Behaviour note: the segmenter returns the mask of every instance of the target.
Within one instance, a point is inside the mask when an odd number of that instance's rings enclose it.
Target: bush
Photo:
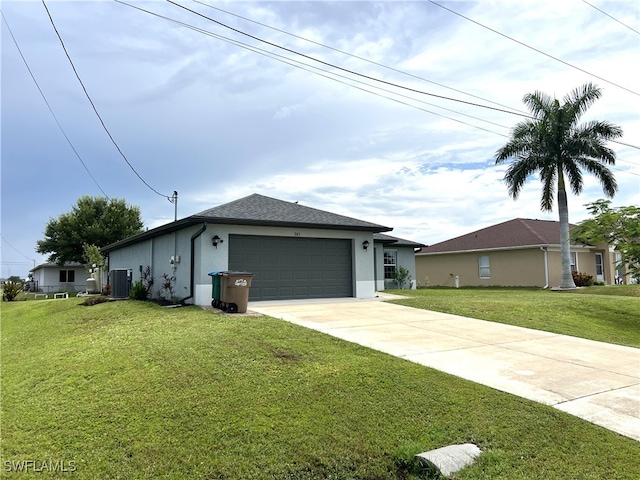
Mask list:
[[[8,302],[12,301],[22,292],[23,288],[23,283],[7,281],[3,283],[2,288],[2,300]]]
[[[129,293],[129,298],[133,300],[148,300],[148,291],[142,281],[136,281],[133,285]]]
[[[392,279],[394,284],[400,289],[404,289],[404,286],[407,281],[411,282],[411,278],[410,271],[406,268],[401,266],[395,270],[392,275]]]
[[[572,274],[574,282],[577,287],[582,287],[591,286],[595,284],[593,276],[575,271],[572,271]]]

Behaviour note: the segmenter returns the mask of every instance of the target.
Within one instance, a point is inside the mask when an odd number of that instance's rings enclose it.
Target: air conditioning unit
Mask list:
[[[128,298],[131,287],[132,272],[128,269],[114,269],[109,272],[109,282],[111,286],[111,298]]]

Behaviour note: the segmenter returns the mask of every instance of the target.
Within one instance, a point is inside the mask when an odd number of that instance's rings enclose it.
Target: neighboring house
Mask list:
[[[373,298],[377,288],[384,287],[384,281],[376,281],[376,273],[384,271],[383,254],[397,242],[398,261],[407,262],[407,267],[415,271],[414,260],[405,260],[405,253],[409,242],[391,237],[373,237],[392,228],[260,195],[253,194],[117,242],[101,249],[108,257],[108,268],[113,296],[125,296],[131,283],[139,280],[144,269],[150,266],[155,280],[153,296],[157,296],[163,275],[174,278],[175,298],[183,303],[210,304],[212,292],[210,271],[243,271],[255,274],[249,293],[249,301],[266,300],[346,297]]]
[[[398,268],[403,267],[409,271],[410,275],[409,281],[405,288],[416,289],[416,272],[415,251],[426,245],[380,233],[374,233],[375,257],[375,269],[376,289],[380,291],[400,288],[393,282],[393,274]]]
[[[62,265],[52,263],[45,263],[37,266],[30,270],[30,279],[28,286],[29,291],[48,293],[54,293],[63,291],[70,292],[81,292],[86,290],[86,281],[89,276],[86,266],[76,262],[68,262]]]
[[[517,218],[423,248],[416,255],[416,266],[418,285],[445,286],[524,286],[553,287],[561,284],[560,230],[558,222]],[[572,270],[594,276],[594,280],[610,284],[618,283],[617,279],[620,273],[615,270],[616,254],[608,245],[591,246],[571,245]]]

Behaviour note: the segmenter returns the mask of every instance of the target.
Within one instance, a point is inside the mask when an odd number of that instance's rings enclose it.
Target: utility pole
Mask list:
[[[176,191],[174,191],[172,197],[168,198],[170,202],[174,204],[174,221],[177,221],[177,217],[178,213],[177,214],[178,202],[178,192]]]

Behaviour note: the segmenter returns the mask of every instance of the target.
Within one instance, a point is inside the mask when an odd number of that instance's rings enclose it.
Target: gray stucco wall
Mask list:
[[[174,287],[174,297],[180,299],[189,295],[190,277],[190,238],[193,232],[197,231],[199,227],[191,227],[186,229],[146,240],[134,245],[129,246],[110,252],[109,257],[109,270],[124,269],[132,270],[132,283],[141,279],[141,270],[150,265],[154,279],[152,295],[155,298],[168,293],[161,288],[164,274],[175,279],[172,283]]]
[[[323,229],[208,224],[206,230],[194,239],[194,291],[190,292],[191,236],[201,229],[203,225],[197,225],[112,251],[109,255],[109,269],[132,269],[132,282],[140,280],[140,269],[149,265],[152,269],[155,280],[153,294],[156,298],[161,292],[162,275],[175,276],[175,295],[179,300],[192,294],[194,298],[187,302],[207,306],[211,301],[211,279],[208,272],[228,270],[228,255],[229,235],[237,234],[291,237],[326,238],[344,238],[352,240],[353,262],[354,295],[358,298],[371,298],[375,296],[376,286],[374,280],[373,238],[371,232]],[[211,240],[214,235],[218,235],[222,241],[216,249]],[[366,240],[372,245],[365,251],[361,245]],[[175,255],[179,255],[179,262],[175,262]],[[174,263],[169,262],[174,256]]]
[[[403,267],[409,270],[410,274],[410,283],[404,286],[407,288],[416,289],[416,269],[414,248],[410,247],[395,247],[391,246],[383,249],[386,251],[389,250],[397,252],[397,267]],[[387,289],[396,289],[398,288],[394,282],[390,280],[384,280],[382,290]],[[383,252],[380,261],[380,265],[377,270],[382,279],[384,276],[384,263]]]

